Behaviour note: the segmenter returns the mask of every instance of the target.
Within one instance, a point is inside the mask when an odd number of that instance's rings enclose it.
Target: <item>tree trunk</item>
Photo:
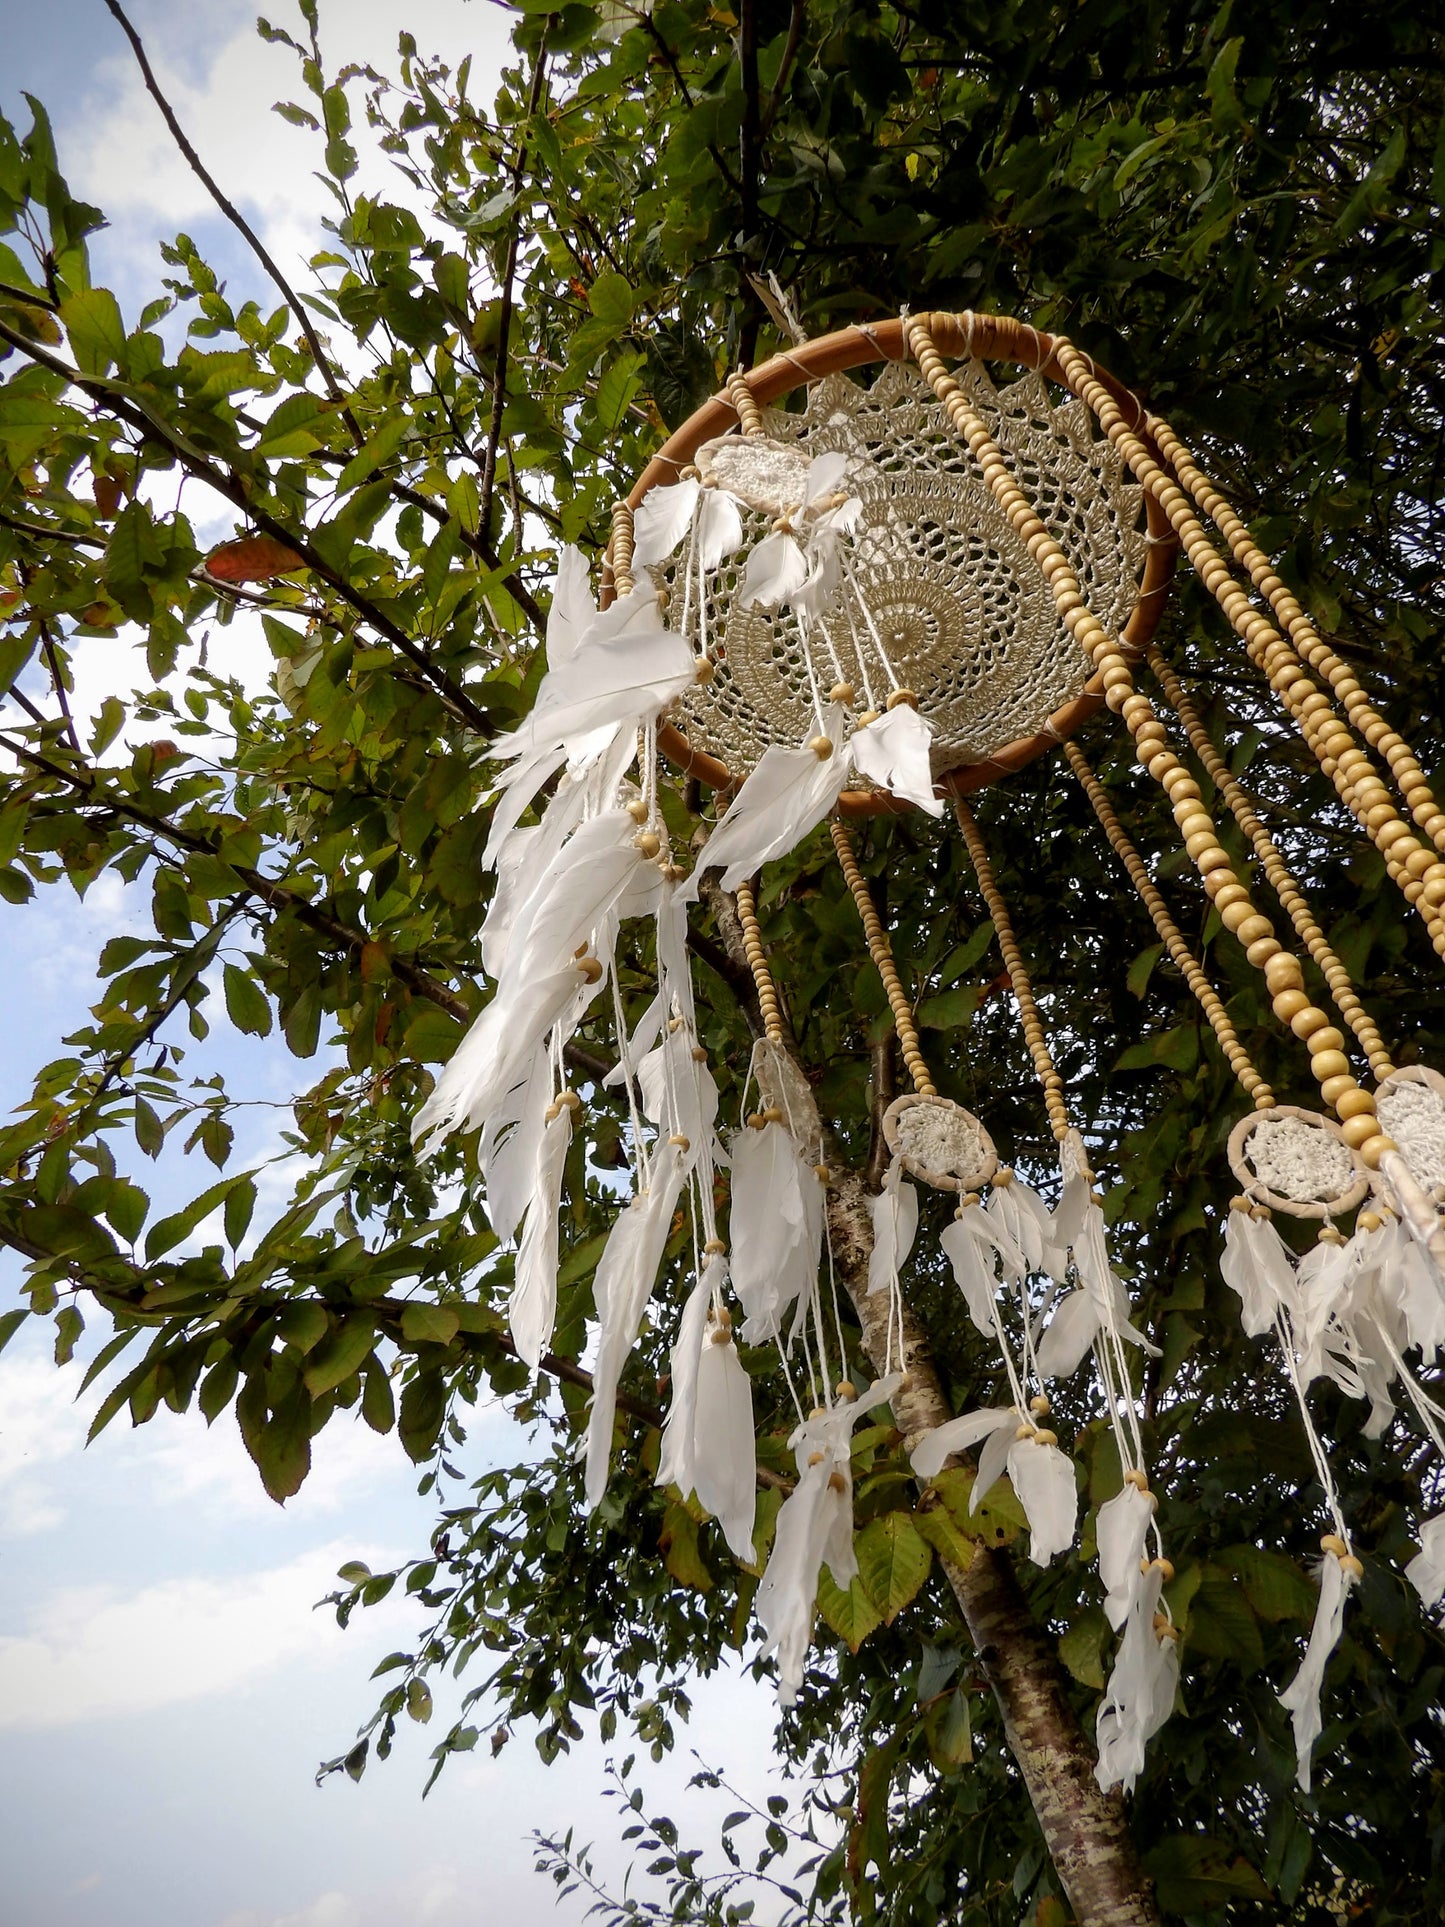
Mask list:
[[[1054,1642],[1033,1616],[1007,1553],[980,1546],[967,1568],[942,1563],[1002,1716],[1005,1737],[1022,1777],[1061,1884],[1082,1927],[1162,1927],[1150,1883],[1140,1867],[1120,1794],[1103,1794],[1095,1778],[1096,1757],[1072,1708]],[[863,1175],[830,1158],[828,1217],[834,1265],[859,1316],[865,1350],[880,1376],[888,1353],[888,1295],[869,1296],[867,1278],[872,1235]],[[905,1303],[903,1310],[903,1386],[890,1402],[899,1428],[910,1441],[953,1417],[942,1389],[928,1340]],[[735,901],[718,888],[715,876],[706,878],[702,890],[744,992],[750,978]],[[818,1142],[828,1145],[828,1134],[814,1107]],[[790,1039],[788,1046],[801,1075],[803,1069]]]

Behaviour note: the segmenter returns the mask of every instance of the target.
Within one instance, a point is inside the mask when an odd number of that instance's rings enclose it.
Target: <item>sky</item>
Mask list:
[[[161,1413],[138,1431],[120,1418],[87,1449],[84,1437],[103,1385],[77,1398],[92,1333],[68,1368],[56,1369],[40,1327],[12,1341],[0,1370],[0,1927],[483,1927],[498,1920],[580,1922],[584,1899],[561,1903],[533,1872],[529,1832],[574,1827],[618,1880],[629,1864],[603,1784],[607,1750],[590,1734],[569,1758],[546,1769],[522,1732],[494,1762],[485,1748],[451,1764],[423,1803],[428,1750],[451,1720],[444,1692],[431,1728],[407,1726],[390,1764],[314,1786],[316,1763],[344,1751],[374,1706],[373,1665],[414,1637],[418,1621],[396,1600],[359,1615],[345,1634],[317,1604],[349,1558],[381,1569],[423,1549],[433,1515],[399,1446],[341,1418],[321,1436],[313,1476],[284,1510],[266,1499],[229,1413],[208,1431],[198,1416]],[[159,240],[184,228],[237,294],[264,294],[253,266],[172,147],[104,0],[0,0],[0,108],[25,124],[24,91],[48,105],[71,190],[104,208],[112,224],[91,246],[94,279],[113,288],[131,321],[159,282]],[[211,169],[291,275],[317,246],[328,197],[312,177],[308,139],[268,110],[297,92],[291,55],[256,38],[249,8],[232,0],[136,0],[131,11],[174,106]],[[98,994],[93,961],[107,937],[144,926],[141,909],[109,875],[78,901],[64,886],[0,917],[12,1022],[0,1027],[0,1116],[9,1111]],[[680,1792],[699,1755],[755,1800],[777,1789],[771,1696],[742,1676],[701,1683],[679,1753],[646,1783],[696,1842],[736,1800]],[[399,27],[445,58],[474,54],[472,93],[487,98],[506,57],[509,15],[483,0],[321,0],[327,62],[364,61],[392,70]],[[217,997],[208,1004],[214,1035],[186,1068],[218,1070],[246,1097],[233,1168],[277,1152],[292,1075],[283,1049],[231,1031]],[[81,720],[146,677],[139,652],[124,634],[80,646],[74,706]],[[527,1439],[499,1408],[477,1415],[463,1458],[470,1473],[526,1455]],[[255,683],[269,660],[255,626],[243,619],[212,637],[210,667]],[[187,498],[202,542],[230,533],[231,515]],[[147,1170],[156,1216],[191,1174]],[[0,1253],[0,1303],[12,1302],[20,1266]],[[285,1164],[268,1175],[273,1204],[287,1195]],[[270,17],[294,27],[294,0],[277,0]]]

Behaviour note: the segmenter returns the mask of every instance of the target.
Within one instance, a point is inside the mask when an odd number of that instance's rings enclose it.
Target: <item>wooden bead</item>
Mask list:
[[[1372,1170],[1378,1169],[1381,1160],[1388,1153],[1398,1149],[1396,1142],[1386,1134],[1380,1133],[1356,1148],[1362,1161]]]
[[[1218,886],[1213,899],[1216,907],[1222,914],[1231,904],[1247,904],[1249,900],[1248,892],[1242,884],[1232,878]]]
[[[1346,1073],[1349,1069],[1348,1060],[1341,1051],[1332,1049],[1311,1056],[1311,1069],[1316,1078],[1322,1082],[1329,1077]]]
[[[1185,849],[1191,859],[1196,859],[1206,851],[1215,847],[1215,831],[1206,819],[1202,826],[1185,837]]]
[[[627,805],[627,811],[634,821],[640,824],[646,821],[649,811],[649,806],[643,798],[638,797],[630,801]]]
[[[1372,1093],[1356,1086],[1330,1099],[1341,1119],[1346,1121],[1366,1115],[1374,1116],[1375,1110],[1375,1099]]]
[[[1371,1113],[1351,1116],[1344,1120],[1341,1128],[1346,1141],[1353,1148],[1358,1150],[1379,1132],[1378,1119]]]
[[[891,692],[886,700],[886,709],[891,710],[904,705],[917,709],[918,705],[918,698],[913,690],[906,688],[899,688]]]
[[[834,754],[834,746],[832,741],[828,736],[820,734],[809,740],[808,746],[821,762],[827,760]]]
[[[1267,986],[1272,993],[1300,988],[1303,982],[1302,968],[1295,957],[1287,955],[1274,959],[1266,966],[1265,975]]]
[[[1241,944],[1248,945],[1262,938],[1272,935],[1272,927],[1268,919],[1258,913],[1254,913],[1232,927]]]
[[[1282,947],[1276,937],[1272,934],[1249,943],[1246,948],[1246,958],[1252,966],[1262,969],[1268,961],[1281,952]]]
[[[1293,1017],[1309,1007],[1310,1000],[1302,988],[1292,987],[1274,994],[1272,1005],[1276,1016],[1284,1023],[1290,1023]]]
[[[1327,1014],[1311,1003],[1306,1005],[1291,1021],[1291,1028],[1296,1036],[1302,1040],[1306,1040],[1316,1032],[1329,1024]]]
[[[1196,859],[1196,865],[1206,877],[1210,872],[1231,869],[1231,860],[1223,849],[1217,847],[1204,853]]]
[[[634,839],[634,845],[645,858],[652,858],[657,856],[661,847],[660,839],[654,832],[644,831]]]
[[[856,693],[854,686],[846,681],[840,681],[833,686],[828,693],[828,701],[850,705],[854,702]]]
[[[1347,1073],[1325,1079],[1321,1086],[1321,1095],[1326,1104],[1333,1106],[1349,1091],[1359,1089],[1353,1074]]]
[[[1327,1024],[1310,1035],[1310,1047],[1313,1052],[1320,1052],[1328,1049],[1341,1050],[1345,1041],[1342,1031],[1334,1025]]]
[[[1255,916],[1246,892],[1239,899],[1230,901],[1221,911],[1221,919],[1227,929],[1236,934],[1240,932],[1245,923]]]

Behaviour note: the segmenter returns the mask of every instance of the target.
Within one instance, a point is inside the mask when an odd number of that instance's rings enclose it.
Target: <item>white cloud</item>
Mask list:
[[[438,1867],[423,1869],[406,1879],[357,1896],[332,1888],[298,1909],[277,1914],[248,1908],[227,1914],[217,1927],[391,1927],[402,1921],[409,1927],[479,1927],[488,1911],[475,1879],[465,1879],[454,1869]]]
[[[212,0],[210,5],[173,12],[147,48],[161,86],[221,190],[252,220],[285,273],[292,274],[324,241],[319,221],[337,216],[336,203],[314,175],[321,159],[318,138],[281,120],[270,109],[279,98],[317,106],[302,86],[298,66],[289,49],[265,45],[254,32],[250,6]],[[101,204],[117,226],[116,240],[193,226],[215,215],[214,204],[170,137],[126,50],[97,63],[86,113],[61,129],[66,162],[76,188]],[[414,33],[420,50],[456,63],[469,52],[475,57],[471,95],[488,105],[509,48],[510,18],[501,8],[450,0],[413,0],[403,12],[390,0],[351,0],[322,9],[322,48],[329,73],[346,63],[364,62],[395,78],[399,29]],[[374,148],[361,109],[362,83],[351,89],[360,170],[351,187],[404,199],[407,187]],[[292,8],[275,9],[276,24],[302,31]]]
[[[311,1548],[284,1565],[230,1579],[190,1577],[163,1581],[126,1594],[104,1585],[67,1587],[37,1602],[31,1626],[21,1635],[0,1638],[0,1728],[44,1729],[97,1719],[137,1716],[170,1705],[229,1692],[300,1657],[315,1664],[337,1655],[340,1632],[329,1615],[312,1611],[343,1561],[356,1555],[352,1543],[337,1541]]]

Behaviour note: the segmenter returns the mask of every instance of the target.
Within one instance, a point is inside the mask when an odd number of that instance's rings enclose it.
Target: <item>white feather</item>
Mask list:
[[[633,512],[633,569],[650,567],[662,562],[674,554],[689,533],[702,489],[698,479],[688,479],[651,489]]]
[[[558,1258],[558,1213],[563,1175],[571,1136],[571,1109],[564,1106],[556,1117],[546,1123],[534,1166],[534,1186],[515,1263],[514,1284],[508,1307],[509,1327],[520,1357],[535,1371],[550,1344],[556,1313]]]
[[[848,759],[840,754],[842,719],[839,705],[830,705],[825,728],[835,753],[822,759],[808,746],[792,750],[771,744],[756,764],[710,838],[681,894],[695,901],[703,872],[723,867],[722,888],[731,890],[757,872],[762,864],[788,854],[831,812],[847,781]]]
[[[1147,1744],[1172,1712],[1178,1677],[1178,1644],[1171,1636],[1160,1637],[1153,1624],[1162,1582],[1161,1568],[1154,1566],[1141,1576],[1139,1590],[1128,1615],[1123,1639],[1105,1690],[1096,1725],[1098,1756],[1096,1778],[1103,1791],[1121,1784],[1128,1793],[1143,1766]]]
[[[1311,1750],[1322,1728],[1321,1699],[1325,1670],[1341,1634],[1346,1603],[1354,1579],[1334,1553],[1327,1553],[1319,1569],[1320,1594],[1304,1661],[1288,1687],[1278,1695],[1281,1704],[1291,1713],[1297,1756],[1297,1779],[1302,1792],[1311,1791]]]
[[[570,658],[543,678],[531,710],[517,729],[493,742],[491,753],[498,758],[527,759],[543,756],[607,726],[635,727],[651,720],[692,685],[696,669],[691,649],[683,637],[660,626],[650,597],[653,626],[645,629],[626,628],[619,634],[600,633],[597,625],[580,641]]]
[[[799,543],[785,530],[776,530],[761,541],[750,552],[736,593],[739,606],[776,608],[791,600],[806,585],[809,575],[809,563]]]
[[[818,1274],[823,1234],[822,1186],[784,1125],[771,1121],[758,1130],[738,1131],[731,1144],[731,1273],[735,1289],[747,1315],[743,1336],[750,1343],[777,1337],[789,1307],[810,1292]]]
[[[1142,1555],[1155,1508],[1155,1500],[1130,1481],[1111,1499],[1098,1508],[1096,1531],[1100,1577],[1106,1589],[1105,1610],[1110,1626],[1117,1630],[1123,1625],[1140,1590]]]
[[[478,1164],[485,1192],[488,1218],[499,1240],[514,1238],[531,1196],[541,1142],[547,1126],[545,1113],[553,1095],[554,1081],[549,1051],[539,1044],[524,1065],[518,1080],[499,1100],[483,1121],[478,1150]]]
[[[755,1563],[753,1529],[756,1507],[756,1461],[751,1384],[730,1335],[720,1341],[715,1328],[706,1332],[697,1374],[693,1488],[700,1503],[719,1523],[734,1555],[746,1566]]]
[[[575,545],[567,544],[560,551],[546,630],[547,663],[554,669],[573,655],[583,635],[596,618],[597,612],[590,588],[590,573],[586,558]]]
[[[600,1327],[593,1396],[586,1437],[585,1494],[590,1509],[599,1503],[606,1485],[616,1409],[616,1395],[625,1361],[635,1343],[665,1249],[684,1175],[680,1159],[664,1149],[654,1160],[649,1188],[635,1195],[613,1225],[594,1277],[594,1299]]]
[[[1445,1515],[1440,1515],[1425,1522],[1420,1532],[1421,1550],[1405,1567],[1405,1577],[1415,1588],[1425,1606],[1433,1610],[1445,1595]]]
[[[1007,1451],[1008,1474],[1030,1526],[1030,1556],[1034,1563],[1043,1567],[1073,1544],[1077,1522],[1078,1494],[1073,1462],[1054,1445],[1031,1437],[1015,1438]]]
[[[899,1274],[909,1255],[916,1235],[919,1211],[917,1190],[904,1180],[902,1164],[896,1161],[890,1166],[882,1191],[866,1199],[872,1225],[873,1241],[868,1270],[868,1293],[888,1289],[897,1284]]]
[[[935,796],[930,759],[932,727],[910,704],[901,703],[854,733],[847,748],[855,769],[873,785],[915,805],[935,817],[943,816],[945,804]]]
[[[951,1454],[969,1450],[995,1432],[1007,1428],[1011,1434],[1020,1424],[1019,1413],[1011,1407],[986,1409],[956,1417],[932,1429],[910,1452],[910,1463],[918,1477],[925,1480],[935,1478]]]
[[[686,1302],[670,1358],[671,1397],[663,1428],[656,1485],[676,1487],[685,1497],[694,1487],[694,1461],[697,1376],[718,1270],[724,1261],[714,1255],[694,1284]]]

